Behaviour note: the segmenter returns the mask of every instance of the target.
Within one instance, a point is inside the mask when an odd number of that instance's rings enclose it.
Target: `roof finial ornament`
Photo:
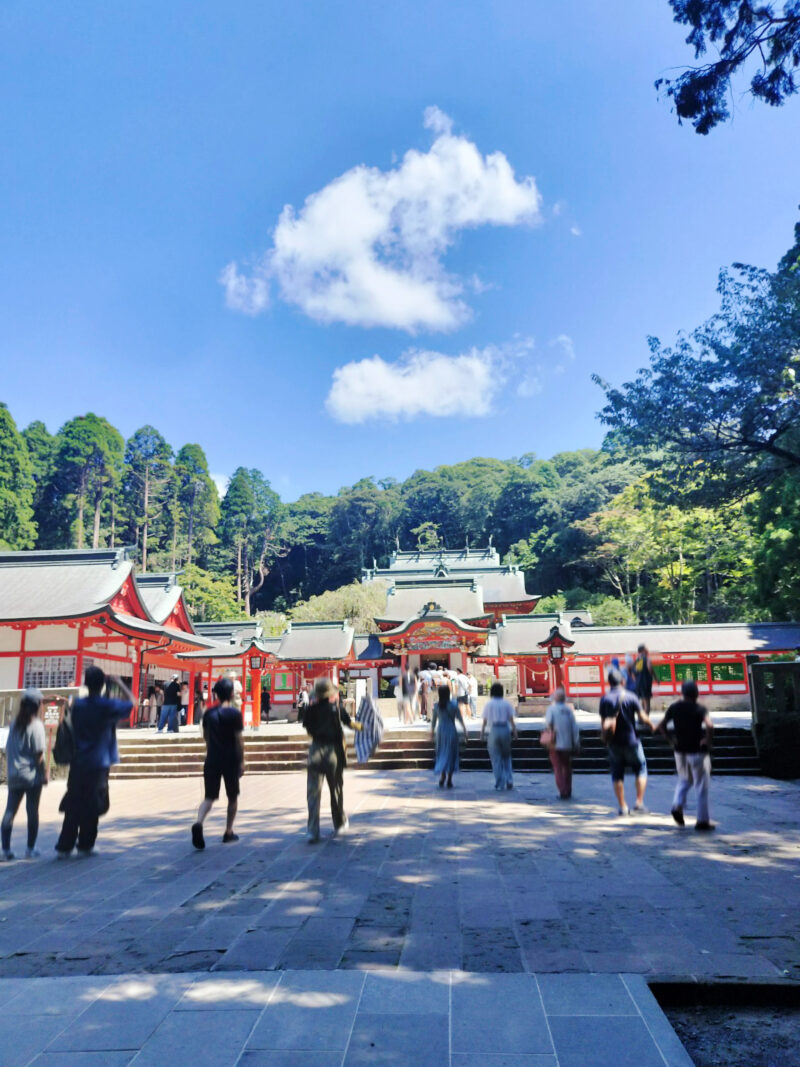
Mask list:
[[[488,540],[488,544],[489,548],[493,548],[493,534],[490,534]]]
[[[399,554],[400,551],[400,545],[399,534],[396,534],[396,549]]]

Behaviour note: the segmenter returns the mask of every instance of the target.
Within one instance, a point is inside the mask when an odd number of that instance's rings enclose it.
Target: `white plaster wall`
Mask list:
[[[19,659],[15,657],[0,657],[0,690],[14,690],[18,688],[19,673]]]
[[[39,651],[68,651],[77,650],[78,644],[78,629],[64,625],[43,625],[27,632],[25,648],[27,654]]]
[[[10,627],[0,627],[0,651],[18,651],[20,648],[21,635],[20,631],[11,629]]]

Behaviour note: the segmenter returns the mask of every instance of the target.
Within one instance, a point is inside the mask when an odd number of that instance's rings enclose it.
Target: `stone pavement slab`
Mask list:
[[[188,830],[203,786],[195,779],[113,782],[111,812],[102,822],[96,857],[56,863],[52,857],[62,787],[56,782],[42,794],[41,860],[0,865],[0,978],[200,971],[365,970],[399,967],[428,972],[457,970],[478,973],[639,973],[649,977],[800,980],[800,938],[790,905],[800,889],[799,785],[746,778],[712,782],[712,813],[720,827],[713,836],[675,827],[669,816],[672,781],[652,778],[647,793],[652,815],[618,818],[605,776],[579,776],[573,802],[558,801],[549,775],[518,775],[515,791],[497,795],[488,773],[461,774],[453,791],[439,791],[428,773],[399,771],[347,773],[345,790],[351,833],[309,847],[304,838],[305,777],[298,772],[244,779],[236,846],[221,845],[222,807],[211,813],[206,852],[192,850]],[[13,833],[25,833],[22,812]]]
[[[534,974],[501,975],[449,972],[427,975],[394,970],[377,975],[342,971],[241,973],[224,976],[186,975],[178,983],[174,975],[122,976],[102,990],[61,978],[40,979],[39,990],[51,1004],[68,1003],[68,1013],[9,1017],[26,1039],[4,1047],[3,1064],[131,1064],[159,1067],[178,1060],[207,1067],[260,1064],[322,1067],[377,1063],[450,1067],[551,1066],[613,1063],[615,1067],[692,1067],[689,1059],[646,986],[624,976],[565,975],[544,983]]]

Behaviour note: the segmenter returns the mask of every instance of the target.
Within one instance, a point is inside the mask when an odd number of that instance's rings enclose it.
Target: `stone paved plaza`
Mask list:
[[[203,854],[192,850],[188,830],[203,787],[199,779],[112,782],[112,810],[102,822],[96,857],[58,862],[51,858],[63,785],[54,782],[43,794],[40,860],[0,866],[0,1044],[3,1064],[26,1063],[47,1047],[42,1063],[101,1063],[162,1063],[184,1047],[194,1063],[300,1063],[385,1062],[523,1064],[688,1063],[647,988],[646,977],[800,981],[797,911],[800,871],[799,786],[765,779],[720,779],[712,782],[712,816],[720,825],[714,836],[676,828],[668,814],[673,780],[653,777],[647,795],[653,815],[617,818],[606,776],[578,777],[573,802],[558,801],[549,775],[520,775],[514,792],[498,795],[488,773],[461,774],[453,791],[439,791],[427,772],[353,772],[345,778],[351,833],[310,847],[304,839],[305,775],[298,773],[244,778],[238,844],[221,845],[223,804],[210,814]],[[24,812],[19,813],[12,844],[24,851]]]

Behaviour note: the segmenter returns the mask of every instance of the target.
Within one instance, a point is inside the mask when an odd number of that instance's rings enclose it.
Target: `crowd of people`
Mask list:
[[[472,719],[477,718],[479,686],[477,678],[462,669],[457,671],[432,662],[423,668],[401,670],[396,681],[395,690],[398,713],[398,722],[402,725],[412,724],[418,717],[425,722],[430,722],[433,707],[440,696],[442,688],[447,688],[451,699],[461,706],[462,715]]]
[[[647,764],[639,733],[639,724],[668,738],[673,747],[678,778],[671,808],[672,819],[682,827],[689,790],[696,788],[697,831],[714,830],[708,810],[713,724],[693,680],[683,681],[681,699],[671,704],[657,727],[649,717],[653,674],[646,649],[640,649],[637,694],[619,666],[612,666],[607,675],[608,688],[600,700],[599,713],[619,816],[647,812],[644,801],[647,782]],[[55,847],[57,858],[92,855],[100,817],[109,810],[109,770],[119,759],[115,725],[131,716],[134,696],[120,679],[109,679],[94,665],[85,674],[86,695],[75,699],[64,716],[70,748],[68,777],[60,809],[64,821]],[[364,725],[350,716],[329,678],[319,678],[300,709],[299,720],[310,737],[307,764],[307,837],[312,844],[320,840],[320,806],[324,782],[328,784],[335,835],[349,828],[344,806],[345,728],[359,732]],[[205,849],[204,822],[224,783],[228,802],[223,844],[239,841],[234,829],[241,778],[245,769],[244,722],[233,679],[225,675],[214,684],[212,702],[201,716],[206,749],[203,799],[190,832],[194,848]],[[42,789],[49,781],[45,760],[45,731],[40,715],[44,694],[29,688],[22,695],[16,717],[10,726],[6,750],[8,781],[7,807],[2,820],[2,858],[12,860],[11,839],[14,819],[24,799],[27,813],[27,858],[37,858],[38,812]],[[466,739],[465,714],[474,717],[469,675],[431,667],[410,675],[397,700],[411,703],[436,692],[437,700],[419,701],[420,712],[429,722],[435,742],[435,770],[440,788],[452,788],[462,741]],[[574,707],[567,701],[563,687],[556,690],[539,739],[548,749],[560,798],[572,796],[572,762],[580,747],[580,733]],[[513,790],[511,744],[518,731],[513,708],[497,681],[482,711],[481,740],[487,739],[496,790]],[[624,777],[629,768],[634,773],[636,794],[632,809],[625,802]],[[181,697],[179,684],[171,693],[168,685],[163,708],[180,708],[165,701]]]

